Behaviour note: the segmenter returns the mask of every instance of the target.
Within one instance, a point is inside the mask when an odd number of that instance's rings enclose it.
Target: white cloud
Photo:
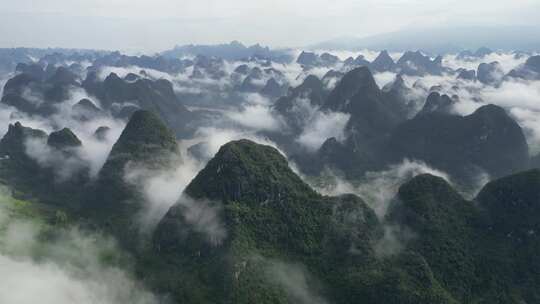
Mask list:
[[[315,189],[325,195],[339,195],[349,193],[353,193],[363,198],[381,219],[385,216],[390,202],[395,196],[400,186],[404,183],[416,176],[422,174],[429,174],[441,177],[447,181],[450,181],[450,177],[446,173],[431,167],[421,161],[404,159],[401,163],[389,166],[386,170],[366,173],[360,184],[355,185],[350,182],[343,179],[334,173],[330,171],[325,172],[326,183],[321,185],[313,184]]]
[[[8,189],[2,188],[0,192],[0,239],[2,245],[0,249],[0,267],[2,271],[0,278],[0,303],[11,303],[30,304],[34,303],[51,304],[68,304],[72,303],[91,304],[99,303],[110,304],[132,303],[141,304],[150,304],[159,303],[158,297],[149,292],[133,278],[130,272],[100,258],[106,255],[114,259],[120,257],[127,259],[112,239],[103,236],[82,231],[76,228],[63,228],[59,227],[46,233],[53,233],[54,237],[43,240],[43,225],[38,218],[26,219],[12,213],[9,208],[10,196]]]
[[[308,121],[303,131],[298,138],[297,141],[299,143],[310,151],[315,151],[320,148],[323,143],[329,138],[334,137],[339,141],[345,140],[344,130],[351,116],[348,114],[337,112],[316,112]]]
[[[189,141],[193,144],[201,143],[203,146],[202,157],[208,159],[212,158],[218,151],[221,146],[231,141],[243,139],[248,139],[260,144],[269,145],[277,149],[277,145],[268,139],[256,135],[250,131],[231,129],[222,129],[214,127],[202,127],[198,129],[195,139]]]
[[[481,58],[477,58],[474,60],[461,60],[456,57],[456,55],[452,54],[444,56],[443,61],[443,65],[452,68],[452,69],[465,68],[469,70],[477,70],[478,66],[482,63],[490,63],[496,61],[500,63],[503,70],[506,73],[522,64],[526,61],[527,57],[525,55],[521,58],[517,58],[511,53],[494,52]]]
[[[79,148],[67,148],[63,151],[59,150],[48,145],[45,139],[33,138],[28,138],[25,143],[25,151],[28,156],[35,160],[38,164],[44,168],[52,168],[55,174],[58,182],[62,182],[66,181],[82,170],[85,169],[86,165],[77,155],[76,150]]]
[[[82,278],[75,274],[70,273],[53,263],[40,263],[18,258],[12,258],[0,255],[0,263],[3,275],[0,281],[0,302],[5,303],[31,304],[35,303],[48,304],[66,304],[73,303],[88,304],[101,303],[112,304],[131,303],[144,304],[159,303],[152,295],[143,291],[119,270],[112,269],[103,271],[98,277],[89,278]]]
[[[197,232],[202,233],[207,237],[207,241],[214,246],[221,245],[227,236],[227,231],[221,216],[222,214],[222,207],[221,202],[212,202],[205,200],[195,200],[186,195],[184,195],[176,202],[180,208],[180,212],[187,224],[191,225]]]
[[[377,73],[373,75],[374,78],[377,84],[380,88],[382,88],[386,85],[393,82],[394,81],[396,77],[396,73],[390,72],[384,72],[382,73]]]
[[[120,78],[124,78],[126,76],[130,73],[141,76],[142,78],[141,72],[143,69],[147,76],[148,77],[154,79],[165,79],[171,81],[173,80],[173,76],[167,73],[159,71],[153,69],[143,68],[136,66],[120,67],[104,66],[99,69],[98,78],[101,80],[103,80],[112,73],[117,74]]]
[[[464,115],[470,114],[483,105],[488,104],[494,104],[505,108],[509,114],[513,117],[524,130],[527,140],[532,152],[535,153],[540,151],[540,81],[528,81],[513,79],[509,79],[500,84],[498,87],[482,86],[476,88],[476,93],[472,94],[467,89],[462,89],[457,92],[460,97],[460,102],[454,106],[454,110],[459,114]],[[474,100],[473,97],[478,97],[481,101]]]
[[[7,132],[8,125],[19,121],[23,126],[42,130],[48,133],[64,128],[69,128],[82,142],[84,146],[71,149],[72,155],[67,158],[50,147],[42,140],[33,140],[27,143],[27,153],[43,166],[55,169],[60,180],[65,180],[73,174],[83,168],[88,168],[90,177],[96,177],[99,171],[105,162],[112,147],[120,135],[125,125],[124,121],[115,119],[106,113],[84,121],[79,120],[73,113],[72,106],[84,98],[88,98],[100,107],[99,100],[88,96],[82,88],[71,88],[68,100],[56,105],[57,112],[50,117],[32,116],[23,113],[12,107],[0,103],[0,117],[4,123],[0,127],[1,137]],[[102,126],[111,128],[104,140],[100,140],[94,136],[95,131]],[[37,96],[28,90],[27,94]],[[38,97],[37,102],[43,102]]]
[[[281,288],[283,288],[286,294],[294,303],[305,304],[326,304],[327,302],[317,291],[311,283],[309,273],[305,266],[298,264],[286,263],[282,261],[274,260],[266,260],[267,265],[266,268],[266,274],[269,281],[273,283],[277,283]]]
[[[152,231],[170,208],[180,197],[185,188],[204,166],[204,163],[194,159],[183,149],[181,158],[179,155],[170,155],[168,169],[164,169],[158,170],[139,163],[128,163],[124,169],[124,178],[127,182],[137,186],[138,191],[144,196],[145,204],[140,213],[136,215],[140,224],[140,232],[147,233]]]
[[[225,112],[225,115],[237,123],[244,127],[256,130],[278,131],[284,127],[284,123],[280,120],[278,116],[273,113],[270,107],[270,101],[258,94],[247,94],[247,103],[242,106],[242,109],[238,110],[233,110]]]
[[[94,47],[101,48],[109,47],[122,49],[132,47],[150,49],[169,47],[177,43],[223,42],[235,39],[253,43],[257,42],[292,46],[305,45],[327,39],[342,36],[365,36],[385,32],[390,32],[411,26],[418,27],[463,24],[538,24],[538,3],[533,0],[512,1],[508,0],[487,1],[479,0],[474,2],[441,0],[431,1],[405,0],[392,0],[376,1],[372,0],[344,1],[317,0],[275,1],[269,0],[251,1],[245,0],[223,1],[206,0],[200,1],[190,0],[179,2],[174,0],[142,1],[117,0],[113,1],[93,0],[74,1],[60,0],[41,2],[24,0],[8,2],[3,8],[4,14],[0,20],[0,28],[10,32],[1,33],[4,40],[0,42],[5,45]],[[16,22],[22,16],[44,26],[38,27]],[[334,20],[330,24],[321,20]]]

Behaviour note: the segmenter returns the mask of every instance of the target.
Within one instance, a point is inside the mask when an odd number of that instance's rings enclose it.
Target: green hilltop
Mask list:
[[[144,199],[139,188],[125,181],[124,170],[134,164],[153,170],[170,169],[171,165],[180,155],[174,134],[152,112],[136,111],[114,146],[96,180],[80,184],[56,185],[54,189],[64,189],[63,195],[50,195],[51,174],[26,157],[23,140],[28,136],[50,141],[53,147],[78,147],[75,134],[67,129],[51,134],[23,127],[19,124],[12,125],[0,144],[0,152],[9,157],[0,161],[1,182],[12,187],[17,198],[0,196],[0,203],[11,212],[45,222],[53,231],[62,229],[62,222],[115,236],[124,251],[133,256],[137,277],[156,293],[178,303],[427,303],[535,303],[540,301],[540,241],[538,237],[540,222],[540,170],[527,171],[495,180],[486,185],[474,200],[467,200],[444,179],[429,175],[419,175],[402,185],[384,218],[378,218],[370,207],[360,197],[350,194],[333,197],[318,194],[290,168],[287,159],[275,148],[243,139],[225,144],[189,184],[182,195],[153,230],[141,236],[137,217],[144,208]]]

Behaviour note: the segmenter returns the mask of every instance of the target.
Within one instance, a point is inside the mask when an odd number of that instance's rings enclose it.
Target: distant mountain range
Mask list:
[[[162,52],[161,55],[168,57],[176,58],[184,56],[194,56],[199,55],[211,57],[218,57],[227,60],[239,60],[254,57],[268,59],[272,59],[273,61],[284,62],[290,61],[293,58],[288,50],[272,50],[268,47],[264,47],[258,44],[250,46],[246,46],[237,41],[233,41],[228,44],[206,45],[189,45],[175,46],[173,49]]]
[[[464,49],[476,49],[483,46],[506,51],[518,50],[525,51],[536,51],[540,49],[540,35],[538,35],[540,28],[536,26],[499,26],[489,27],[472,26],[468,27],[438,28],[411,29],[375,35],[361,38],[355,37],[344,37],[326,41],[310,46],[311,49],[328,49],[353,50],[366,49],[398,51],[417,49],[432,53],[453,53],[458,52]]]

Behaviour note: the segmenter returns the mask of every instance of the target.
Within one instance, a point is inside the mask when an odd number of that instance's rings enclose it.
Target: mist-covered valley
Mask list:
[[[540,300],[538,266],[540,199],[540,55],[534,52],[477,49],[439,55],[413,50],[394,52],[368,50],[346,51],[246,46],[236,41],[228,44],[180,46],[154,54],[127,55],[119,51],[17,48],[0,50],[0,190],[0,303],[510,303],[535,303]]]

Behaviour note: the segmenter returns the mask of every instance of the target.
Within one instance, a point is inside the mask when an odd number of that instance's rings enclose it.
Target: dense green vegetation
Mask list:
[[[409,249],[417,252],[423,256],[431,267],[435,277],[455,298],[464,303],[536,303],[539,299],[538,288],[540,281],[538,267],[540,261],[537,254],[540,244],[537,236],[540,195],[540,170],[532,170],[503,178],[489,183],[480,193],[474,202],[464,200],[448,183],[439,178],[427,175],[419,176],[401,187],[389,220],[412,228],[418,234],[408,245]]]
[[[165,217],[156,231],[154,243],[156,249],[165,259],[160,261],[162,267],[170,269],[172,264],[183,270],[182,279],[187,269],[194,269],[190,276],[193,286],[204,286],[204,293],[209,299],[197,298],[198,293],[182,292],[182,300],[186,302],[209,302],[216,301],[222,303],[285,303],[298,301],[296,294],[290,290],[292,282],[288,282],[288,287],[279,284],[265,274],[279,269],[280,263],[300,263],[306,267],[301,273],[310,283],[304,293],[338,303],[380,303],[383,298],[389,303],[453,303],[452,297],[441,286],[434,277],[429,266],[422,257],[412,258],[416,254],[411,253],[404,257],[378,258],[374,251],[375,242],[383,235],[383,227],[371,209],[359,198],[353,195],[334,197],[323,197],[312,190],[291,171],[284,157],[274,148],[243,140],[226,144],[185,190],[185,196],[198,200],[209,200],[220,207],[220,215],[227,232],[227,238],[221,243],[209,243],[202,233],[187,233],[190,222],[185,218],[186,208],[180,201]],[[172,275],[158,278],[159,286],[170,280],[179,280]]]
[[[52,132],[48,137],[47,144],[58,149],[62,149],[72,147],[77,147],[82,145],[82,143],[77,137],[71,130],[67,128],[63,128],[62,130],[56,132]]]
[[[127,184],[124,180],[124,167],[129,164],[143,166],[157,169],[166,167],[172,155],[178,153],[177,143],[173,133],[160,121],[155,114],[145,111],[137,111],[133,115],[120,137],[113,147],[108,158],[100,172],[96,184],[96,188],[91,190],[92,197],[86,206],[93,210],[104,208],[103,209],[120,207],[125,202],[131,200],[136,192],[133,185]],[[112,210],[105,212],[114,213]]]
[[[140,111],[135,113],[112,150],[96,182],[57,184],[51,182],[53,175],[26,156],[23,142],[29,136],[50,140],[55,148],[77,147],[76,136],[68,129],[49,135],[14,124],[0,143],[0,152],[9,157],[0,161],[0,180],[14,189],[13,196],[0,192],[0,209],[9,215],[35,221],[45,241],[74,226],[83,226],[90,231],[115,235],[124,250],[133,256],[137,276],[155,292],[179,303],[479,303],[535,303],[540,301],[540,242],[538,238],[540,207],[540,169],[505,177],[489,183],[473,202],[466,200],[445,180],[429,175],[419,175],[401,186],[385,218],[379,218],[363,200],[355,195],[323,196],[312,189],[289,168],[287,160],[278,150],[246,140],[227,143],[188,186],[151,235],[141,235],[137,229],[137,217],[145,202],[140,190],[123,180],[124,170],[133,164],[154,170],[166,169],[179,155],[175,137],[153,113]],[[109,253],[111,263],[118,264],[122,254]],[[65,190],[60,194],[51,193],[50,186]]]
[[[82,210],[84,216],[96,221],[98,226],[112,233],[126,246],[132,249],[141,245],[144,241],[139,241],[140,234],[139,223],[136,218],[144,207],[144,197],[137,184],[126,181],[126,170],[133,169],[153,170],[157,171],[167,169],[178,161],[180,155],[175,136],[154,113],[146,111],[137,111],[132,116],[110,153],[95,182],[86,187]]]
[[[25,127],[18,123],[10,125],[8,131],[4,136],[0,142],[0,182],[10,186],[15,192],[17,196],[29,199],[38,198],[42,203],[75,209],[77,209],[84,193],[83,186],[86,182],[85,175],[79,175],[69,180],[59,183],[53,171],[49,168],[44,168],[33,159],[27,155],[25,145],[28,140],[35,140],[45,142],[50,139],[44,131]],[[59,138],[64,138],[62,134],[67,135],[74,143],[79,140],[75,137],[70,137],[74,134],[68,129],[52,134],[52,143],[60,143]],[[63,147],[74,147],[69,144]]]

